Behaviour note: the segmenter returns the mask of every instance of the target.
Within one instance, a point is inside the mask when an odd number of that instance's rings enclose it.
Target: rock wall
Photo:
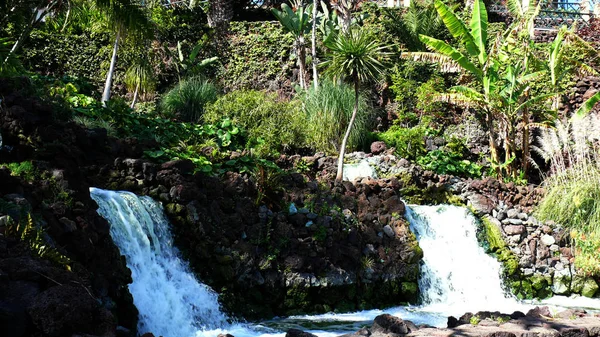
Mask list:
[[[15,206],[27,212],[13,211],[5,207],[0,210],[0,330],[4,336],[69,336],[73,334],[113,335],[119,325],[121,331],[131,330],[133,334],[137,324],[137,312],[127,287],[131,280],[131,276],[110,236],[108,223],[95,213],[96,206],[89,196],[85,166],[100,163],[112,156],[124,152],[119,142],[107,139],[105,130],[85,130],[72,123],[58,123],[53,117],[54,110],[48,105],[34,99],[20,91],[28,86],[27,80],[11,80],[0,80],[0,95],[2,102],[0,109],[0,133],[2,137],[0,164],[28,161],[31,166],[19,177],[13,177],[8,169],[0,168],[0,198],[3,203]],[[71,260],[68,266],[53,262],[41,255],[39,247],[29,247],[26,242],[7,232],[11,230],[7,214],[15,221],[28,221],[26,213],[32,214],[32,222],[39,226],[44,245],[52,247]]]
[[[404,218],[404,205],[397,192],[402,184],[397,179],[379,180],[366,179],[354,184],[347,182],[341,184],[319,183],[297,173],[282,175],[280,188],[274,188],[257,203],[259,182],[244,175],[230,173],[219,179],[193,173],[191,162],[179,161],[156,165],[142,160],[117,159],[113,166],[99,171],[96,177],[106,177],[106,181],[98,181],[96,185],[116,189],[123,188],[161,200],[173,225],[177,244],[202,280],[221,294],[221,301],[227,310],[249,319],[293,314],[364,309],[418,301],[417,280],[422,253]],[[305,164],[313,168],[334,158],[321,157],[305,157]]]
[[[468,206],[482,221],[480,238],[488,251],[503,262],[507,286],[518,298],[544,298],[554,294],[558,295],[581,294],[588,297],[599,297],[598,285],[600,280],[580,275],[574,267],[574,258],[570,243],[569,232],[556,223],[538,221],[533,214],[536,206],[545,193],[543,189],[532,185],[520,186],[510,183],[506,184],[491,178],[485,178],[481,180],[461,179],[456,177],[439,175],[425,171],[403,159],[398,159],[391,155],[373,155],[361,153],[355,153],[350,156],[354,160],[364,160],[374,167],[381,177],[392,176],[409,183],[398,189],[403,199],[420,204],[448,203]]]

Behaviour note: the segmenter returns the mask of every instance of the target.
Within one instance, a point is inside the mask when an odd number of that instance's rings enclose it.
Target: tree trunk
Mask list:
[[[61,34],[66,29],[68,22],[69,16],[70,18],[71,8],[71,3],[72,2],[68,1],[67,2],[68,7],[67,12],[65,16],[65,20],[61,29]]]
[[[312,34],[311,38],[312,50],[312,57],[313,77],[313,83],[315,91],[319,90],[318,89],[318,76],[317,65],[318,63],[316,49],[316,25],[318,10],[318,1],[314,0],[313,3],[313,10],[312,15],[313,19],[312,24]]]
[[[299,69],[299,78],[300,86],[303,90],[307,88],[306,81],[306,50],[304,46],[305,42],[304,38],[303,36],[299,36],[297,45]]]
[[[522,144],[523,148],[522,157],[522,169],[524,178],[528,180],[528,172],[530,163],[529,158],[530,147],[529,118],[528,108],[525,107],[522,114],[523,118],[523,135]]]
[[[131,109],[134,109],[138,96],[139,89],[140,85],[139,81],[136,85],[136,89],[135,89],[133,98],[132,102],[130,106]]]
[[[487,114],[487,123],[489,138],[490,155],[492,159],[492,165],[499,165],[500,161],[499,162],[498,147],[496,143],[493,122],[492,113],[488,111]],[[502,175],[501,169],[498,166],[495,170],[498,177],[501,177]]]
[[[110,99],[111,89],[117,59],[118,45],[120,37],[120,29],[118,29],[116,34],[110,66],[108,71],[104,89],[101,101],[103,106],[106,106],[106,102]]]
[[[29,35],[35,25],[43,20],[45,17],[56,4],[56,2],[52,2],[48,3],[46,7],[41,7],[47,2],[41,1],[39,5],[34,10],[28,24],[21,33],[5,59],[3,63],[7,63],[10,57],[12,57],[21,46],[26,39]],[[39,13],[38,8],[44,8],[41,14]]]
[[[346,146],[355,120],[358,112],[359,100],[359,81],[356,77],[354,80],[355,94],[355,102],[353,112],[347,128],[346,132],[342,141],[338,159],[338,163],[336,179],[337,182],[341,182],[343,179],[343,165]]]

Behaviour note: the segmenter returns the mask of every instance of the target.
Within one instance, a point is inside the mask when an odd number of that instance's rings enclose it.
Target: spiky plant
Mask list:
[[[317,89],[312,87],[301,96],[302,106],[307,118],[306,135],[308,144],[317,151],[323,151],[329,153],[337,153],[352,114],[354,95],[353,88],[344,83],[337,84],[327,79],[321,82],[321,87]],[[348,147],[356,149],[365,142],[370,127],[371,121],[368,115],[369,107],[365,98],[362,95],[359,100],[359,110],[367,113],[358,114],[348,140]]]
[[[354,109],[345,134],[342,140],[339,153],[336,181],[341,181],[343,177],[343,161],[347,143],[359,110],[359,91],[361,82],[365,82],[377,79],[385,68],[384,64],[389,58],[389,53],[386,52],[386,47],[379,44],[378,40],[363,30],[358,29],[354,29],[345,34],[340,34],[331,44],[327,46],[329,50],[328,59],[324,64],[327,68],[326,72],[331,75],[334,79],[348,79],[354,84]]]
[[[217,89],[213,84],[198,77],[193,77],[181,81],[163,97],[160,106],[163,114],[179,118],[184,121],[197,122],[202,118],[206,104],[217,100]]]

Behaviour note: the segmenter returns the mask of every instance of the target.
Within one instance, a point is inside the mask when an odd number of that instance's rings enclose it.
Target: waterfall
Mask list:
[[[197,281],[186,263],[179,258],[177,250],[174,248],[168,222],[164,215],[161,205],[148,197],[140,197],[128,192],[116,192],[90,188],[91,196],[99,206],[98,213],[110,223],[110,233],[115,243],[126,258],[127,266],[131,271],[133,282],[128,286],[139,312],[138,330],[140,334],[151,332],[156,336],[171,337],[186,337],[196,335],[198,331],[219,329],[227,327],[227,317],[221,312],[217,299],[217,294],[205,285]]]
[[[519,303],[507,295],[502,286],[502,282],[500,277],[501,265],[495,258],[486,254],[483,248],[479,244],[476,237],[477,227],[477,220],[467,208],[446,205],[436,206],[411,206],[407,208],[406,216],[424,254],[419,281],[419,287],[422,295],[423,310],[456,315],[469,311],[473,312],[482,310],[499,311],[506,310],[510,312],[519,308]]]

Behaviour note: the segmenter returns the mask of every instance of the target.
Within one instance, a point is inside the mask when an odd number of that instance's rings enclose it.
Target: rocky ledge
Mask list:
[[[424,325],[418,326],[411,322],[388,314],[377,316],[370,327],[361,329],[355,333],[343,335],[339,337],[446,337],[454,336],[471,337],[595,337],[600,336],[600,315],[589,314],[582,310],[567,310],[553,315],[548,307],[536,307],[525,314],[521,312],[515,312],[511,314],[502,314],[498,312],[479,312],[475,314],[467,313],[459,319],[449,316],[447,328],[437,328]],[[294,329],[290,329],[285,337],[317,337],[309,333]]]

